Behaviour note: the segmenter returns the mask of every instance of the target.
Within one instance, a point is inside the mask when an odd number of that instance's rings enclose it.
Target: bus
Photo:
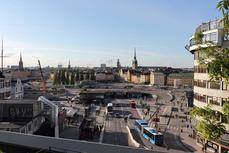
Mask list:
[[[149,127],[144,127],[143,132],[143,137],[148,140],[151,142],[149,143],[152,143],[156,145],[162,146],[163,144],[163,134],[159,132],[153,128]]]
[[[107,112],[109,113],[113,112],[113,104],[112,103],[108,103],[107,106]]]
[[[143,132],[143,128],[144,126],[148,126],[148,122],[145,120],[135,120],[135,126],[138,132],[142,133]]]

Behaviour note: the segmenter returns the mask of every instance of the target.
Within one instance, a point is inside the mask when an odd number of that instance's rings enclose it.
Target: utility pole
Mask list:
[[[3,74],[3,39],[2,37],[2,42],[1,55],[1,70]]]

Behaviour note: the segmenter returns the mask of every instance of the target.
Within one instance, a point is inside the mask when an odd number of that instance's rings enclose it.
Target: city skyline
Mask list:
[[[137,51],[137,58],[140,66],[160,66],[185,67],[193,67],[192,55],[185,53],[186,38],[190,36],[193,32],[194,27],[198,26],[202,22],[212,20],[220,16],[215,7],[216,1],[209,1],[205,0],[200,2],[196,0],[189,4],[180,0],[169,2],[165,1],[155,2],[145,0],[140,2],[136,1],[105,1],[101,0],[93,1],[68,1],[64,2],[56,1],[41,1],[37,2],[21,1],[2,2],[0,7],[1,11],[0,18],[3,24],[0,25],[0,32],[4,40],[4,54],[9,55],[4,61],[4,66],[11,65],[17,65],[19,61],[20,51],[22,54],[24,66],[37,66],[37,60],[40,59],[43,65],[57,66],[59,64],[68,65],[69,59],[72,66],[90,66],[88,67],[98,66],[102,63],[109,65],[107,61],[112,60],[115,67],[118,58],[122,66],[130,66],[133,58],[133,48],[136,47]]]

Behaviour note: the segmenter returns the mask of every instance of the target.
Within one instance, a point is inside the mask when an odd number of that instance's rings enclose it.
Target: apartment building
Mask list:
[[[175,87],[173,88],[184,87],[192,87],[193,85],[193,73],[191,72],[187,73],[189,72],[182,73],[184,72],[179,72],[181,73],[172,73],[168,75],[166,81],[166,85],[171,86]]]
[[[215,81],[210,79],[207,68],[199,64],[198,59],[201,55],[201,49],[209,46],[205,43],[211,41],[215,45],[227,48],[229,48],[229,41],[228,37],[224,37],[222,20],[215,20],[208,22],[204,23],[197,27],[196,32],[203,32],[203,37],[202,44],[198,44],[195,42],[194,35],[190,38],[189,46],[187,44],[186,49],[194,55],[194,106],[199,107],[204,107],[211,103],[211,108],[217,113],[215,114],[219,116],[219,120],[224,123],[227,131],[229,131],[229,122],[223,114],[222,108],[224,104],[229,102],[229,86],[224,79]],[[215,151],[220,152],[229,152],[229,147],[226,145],[224,145],[227,140],[227,144],[229,140],[229,135],[225,134],[219,142],[207,141],[208,148],[209,148]],[[197,135],[197,142],[203,144],[203,138],[199,135]]]
[[[155,72],[151,71],[150,76],[150,84],[153,85],[164,86],[165,84],[165,74],[161,72]]]
[[[0,100],[9,98],[11,93],[11,82],[10,78],[5,77],[2,73],[1,71],[0,74]]]

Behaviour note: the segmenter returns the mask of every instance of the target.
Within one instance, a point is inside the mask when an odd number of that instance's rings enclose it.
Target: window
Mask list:
[[[210,30],[218,28],[217,27],[217,22],[215,21],[211,22],[210,23],[210,27],[209,28]]]
[[[202,95],[195,93],[194,94],[194,99],[198,100],[198,101],[206,103],[206,95]]]
[[[144,129],[143,132],[145,134],[150,138],[154,140],[154,135],[150,132],[148,130]]]
[[[216,81],[211,81],[210,83],[209,81],[209,86],[207,86],[211,89],[220,89],[220,82]]]
[[[211,33],[210,37],[210,41],[216,42],[217,40],[217,36],[216,32],[212,33]]]
[[[210,38],[210,34],[206,34],[205,37],[205,41],[211,41]]]
[[[221,98],[217,97],[208,96],[207,99],[207,100],[209,104],[218,105],[219,107],[221,100]]]
[[[206,80],[194,80],[194,86],[206,88]]]
[[[225,83],[227,82],[224,82],[222,83],[223,87],[222,86],[223,90],[229,90],[229,85],[227,84]]]
[[[207,68],[200,66],[194,66],[194,72],[197,73],[207,73]]]

